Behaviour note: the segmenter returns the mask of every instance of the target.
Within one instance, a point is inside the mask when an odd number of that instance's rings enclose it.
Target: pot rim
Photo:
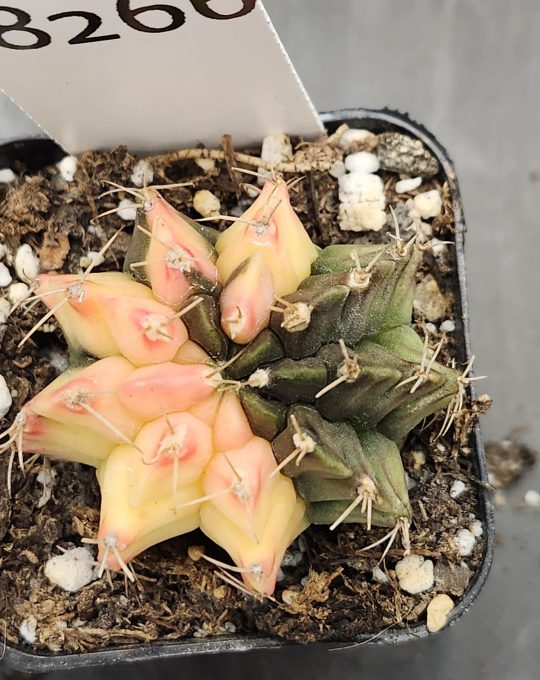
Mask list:
[[[14,670],[25,673],[41,673],[87,667],[198,655],[265,650],[297,645],[275,638],[261,637],[222,636],[214,638],[113,648],[103,650],[72,654],[53,653],[47,654],[28,652],[6,646],[2,663]],[[424,126],[413,121],[408,115],[386,108],[382,110],[359,108],[350,108],[322,113],[321,120],[330,132],[344,123],[356,127],[380,129],[381,124],[390,131],[404,132],[421,140],[437,159],[450,189],[455,221],[455,244],[457,273],[463,328],[465,357],[468,361],[471,356],[465,257],[464,253],[465,225],[459,187],[453,163],[444,147]],[[490,493],[485,453],[479,426],[477,422],[472,432],[473,444],[473,457],[480,484],[480,492],[483,514],[481,518],[484,532],[484,552],[482,563],[466,593],[452,610],[447,628],[455,623],[471,606],[484,586],[493,560],[495,531],[493,506]],[[352,643],[312,643],[305,647],[334,648],[360,643],[383,645],[402,643],[432,635],[424,623],[407,629],[388,630],[378,634],[362,634]],[[52,140],[34,139],[29,142],[40,146],[54,164],[65,154]],[[8,165],[24,147],[24,140],[0,147],[0,159],[8,158]],[[471,396],[476,396],[472,383],[469,388]]]

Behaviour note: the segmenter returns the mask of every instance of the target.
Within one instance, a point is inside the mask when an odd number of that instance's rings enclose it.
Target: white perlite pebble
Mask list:
[[[433,587],[434,581],[434,569],[432,560],[425,560],[423,556],[411,554],[396,563],[395,572],[399,582],[399,586],[405,591],[411,594],[417,594],[428,590]]]
[[[417,486],[417,484],[416,480],[411,477],[406,473],[405,472],[405,477],[407,489],[409,491],[413,489]]]
[[[454,606],[453,600],[447,594],[438,594],[432,599],[427,608],[427,627],[430,632],[437,632],[444,628],[447,622],[449,613],[451,612]]]
[[[436,322],[445,317],[448,311],[448,301],[442,293],[436,280],[431,274],[427,274],[417,285],[413,302],[413,306],[415,310],[423,315],[427,321]]]
[[[381,209],[384,209],[386,204],[383,183],[381,179],[378,175],[358,173],[349,173],[339,178],[339,198],[341,203],[372,203]]]
[[[352,173],[354,172],[364,174],[369,174],[377,172],[379,169],[379,161],[376,155],[366,151],[361,151],[348,155],[345,159],[345,168]]]
[[[45,565],[45,576],[54,584],[68,592],[75,592],[96,579],[96,566],[93,556],[87,548],[79,547],[67,551],[48,560]]]
[[[11,169],[7,168],[2,168],[0,171],[0,184],[9,184],[14,182],[18,178],[15,174]]]
[[[37,507],[40,508],[44,507],[51,498],[53,488],[56,475],[55,471],[49,466],[44,466],[39,472],[36,478],[37,483],[41,484],[43,487],[42,493],[37,503]]]
[[[395,192],[399,194],[411,192],[421,186],[422,182],[422,177],[418,177],[412,178],[403,179],[395,183]]]
[[[287,551],[284,556],[281,565],[283,567],[296,567],[302,562],[303,556],[301,551]]]
[[[524,501],[527,506],[531,507],[536,508],[540,507],[540,493],[535,490],[528,490],[524,496]]]
[[[290,138],[285,133],[275,133],[264,138],[262,144],[261,159],[269,164],[276,165],[282,162],[290,160],[292,156],[292,148]]]
[[[8,292],[8,297],[12,305],[16,305],[26,299],[30,294],[30,288],[24,283],[14,283],[9,287]]]
[[[72,182],[76,171],[78,162],[76,157],[72,156],[67,156],[57,163],[57,168],[58,168],[63,179],[67,182]]]
[[[440,328],[440,332],[450,333],[455,331],[455,322],[452,320],[446,320],[441,323]]]
[[[379,566],[375,566],[372,570],[372,580],[380,584],[384,584],[388,583],[389,579],[387,575]]]
[[[136,219],[137,209],[137,204],[130,199],[126,198],[126,199],[121,200],[118,206],[118,215],[122,220],[127,221],[133,221]]]
[[[345,165],[343,161],[337,160],[332,166],[329,171],[329,174],[333,177],[337,179],[345,175],[346,171]]]
[[[208,190],[200,190],[195,193],[193,201],[194,209],[203,217],[208,217],[215,216],[220,214],[221,205],[219,199],[213,193]]]
[[[477,538],[483,535],[483,526],[481,521],[477,519],[476,519],[471,522],[471,523],[469,527],[470,532],[472,533],[475,538]]]
[[[19,633],[22,639],[26,642],[30,644],[34,644],[37,639],[37,619],[32,615],[22,621],[19,627]]]
[[[293,154],[290,139],[285,133],[276,133],[267,136],[263,140],[261,152],[261,159],[272,166],[278,165],[280,163],[289,161]],[[260,167],[257,171],[264,176],[258,179],[258,184],[262,186],[266,180],[265,178],[271,178],[272,174],[268,169]]]
[[[13,279],[9,270],[4,263],[0,262],[0,287],[6,287],[11,284]]]
[[[153,182],[154,176],[153,168],[148,161],[143,159],[136,163],[133,169],[131,177],[131,182],[138,187],[148,186]]]
[[[3,418],[8,412],[11,407],[12,403],[12,397],[4,376],[0,375],[0,418]]]
[[[433,190],[418,194],[414,198],[414,210],[421,219],[427,219],[436,217],[442,212],[442,197],[439,190]]]
[[[448,245],[436,238],[431,239],[431,247],[432,251],[435,256],[440,257],[445,254]]]
[[[11,309],[11,305],[8,300],[4,298],[0,298],[0,325],[4,324],[7,320]]]
[[[377,137],[371,132],[364,129],[350,129],[345,131],[339,140],[339,146],[346,151],[358,146],[370,146],[372,147],[376,145]]]
[[[67,355],[56,351],[51,351],[49,355],[49,361],[51,366],[55,369],[58,374],[61,374],[69,368],[69,360]]]
[[[85,269],[91,265],[94,267],[101,265],[105,260],[105,256],[98,251],[88,251],[86,255],[80,258],[79,264],[82,269]]]
[[[214,159],[208,158],[201,158],[195,160],[196,163],[203,171],[208,172],[216,168],[216,163]]]
[[[460,480],[455,480],[452,485],[450,489],[450,494],[451,498],[455,499],[459,497],[466,489],[466,485]]]
[[[460,529],[457,533],[453,538],[453,541],[459,555],[463,557],[468,556],[472,553],[475,543],[476,539],[472,532],[468,529]]]
[[[339,209],[339,215],[338,215],[340,230],[361,232],[370,231],[380,231],[386,222],[386,213],[376,205],[369,203],[359,203],[355,204],[347,203],[341,203]]]
[[[40,268],[40,262],[38,256],[33,251],[29,244],[22,244],[17,250],[15,257],[15,269],[19,280],[29,283],[38,276]]]

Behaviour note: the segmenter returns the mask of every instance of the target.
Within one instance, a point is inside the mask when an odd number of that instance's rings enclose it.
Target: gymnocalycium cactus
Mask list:
[[[198,528],[228,552],[249,593],[271,595],[280,563],[289,543],[312,522],[333,528],[346,521],[390,528],[389,541],[401,531],[406,550],[411,511],[399,449],[410,430],[428,415],[446,407],[449,421],[468,379],[435,361],[438,354],[410,328],[416,271],[422,255],[413,238],[407,244],[399,238],[387,245],[339,245],[320,250],[312,243],[289,201],[287,183],[270,179],[249,209],[221,234],[175,211],[153,187],[128,191],[139,198],[137,221],[123,272],[42,275],[37,278],[35,298],[50,308],[40,323],[55,315],[68,342],[72,367],[26,404],[6,433],[1,450],[11,450],[10,469],[17,454],[22,469],[25,453],[41,454],[95,466],[102,495],[101,518],[97,538],[101,570],[120,570],[133,579],[128,561],[149,546]]]

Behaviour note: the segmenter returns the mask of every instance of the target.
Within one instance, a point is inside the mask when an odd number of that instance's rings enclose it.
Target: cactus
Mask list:
[[[34,296],[50,309],[44,318],[55,316],[68,342],[73,365],[25,406],[5,435],[2,450],[11,451],[10,470],[17,455],[21,467],[28,452],[94,465],[102,495],[100,524],[96,539],[101,570],[121,570],[133,580],[129,560],[153,544],[199,528],[230,555],[236,566],[229,566],[197,551],[189,553],[226,569],[222,578],[251,594],[271,596],[287,545],[311,522],[335,528],[344,521],[390,528],[389,541],[401,530],[406,548],[411,511],[399,449],[412,428],[431,413],[447,408],[445,426],[469,379],[435,361],[441,346],[434,350],[411,329],[412,302],[421,251],[413,242],[382,245],[331,246],[321,251],[311,242],[290,202],[285,181],[268,181],[251,207],[220,235],[172,209],[154,187],[137,190],[138,216],[123,272],[39,275]]]

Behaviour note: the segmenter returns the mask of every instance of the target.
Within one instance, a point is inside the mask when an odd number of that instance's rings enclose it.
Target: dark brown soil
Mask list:
[[[139,580],[127,588],[122,575],[114,575],[111,588],[104,578],[71,595],[51,585],[42,573],[45,561],[65,548],[81,545],[81,538],[96,535],[100,494],[93,470],[77,464],[51,462],[56,475],[52,497],[43,508],[36,507],[43,488],[35,481],[43,462],[38,459],[23,477],[19,470],[14,472],[12,500],[6,494],[6,455],[0,462],[0,631],[6,630],[7,644],[21,648],[18,626],[30,615],[37,619],[37,640],[32,650],[72,652],[155,641],[169,641],[219,634],[271,636],[304,643],[315,640],[351,641],[360,634],[375,634],[387,627],[411,627],[425,619],[425,607],[436,592],[445,592],[458,601],[481,562],[484,549],[483,539],[477,541],[472,555],[464,559],[458,555],[451,537],[481,515],[478,483],[468,438],[480,404],[462,414],[447,436],[436,440],[443,416],[426,429],[411,434],[403,452],[406,468],[415,485],[410,492],[414,511],[411,538],[413,552],[435,561],[436,585],[431,591],[414,597],[399,589],[393,568],[403,552],[395,545],[382,565],[390,578],[387,584],[373,582],[371,572],[381,554],[378,548],[360,554],[360,549],[383,535],[385,530],[373,529],[368,535],[360,525],[341,526],[336,532],[313,526],[290,548],[292,566],[285,566],[275,595],[277,603],[247,598],[218,580],[212,567],[188,558],[187,547],[205,542],[201,534],[183,536],[154,547],[134,561]],[[65,184],[54,166],[0,191],[1,239],[12,249],[27,241],[41,256],[42,270],[79,271],[79,258],[89,250],[97,251],[118,227],[119,219],[113,215],[91,223],[100,213],[117,206],[118,197],[97,198],[106,188],[105,179],[129,186],[134,159],[123,147],[108,153],[87,153],[81,158],[74,183]],[[36,334],[20,351],[16,344],[44,312],[38,306],[30,311],[17,311],[8,324],[0,327],[0,372],[14,392],[14,405],[3,424],[7,425],[24,403],[58,374],[50,357],[61,357],[65,346],[56,325]],[[230,147],[227,162],[217,162],[215,171],[205,172],[192,160],[169,163],[153,162],[156,184],[191,180],[194,186],[166,193],[173,206],[195,217],[191,198],[196,189],[210,189],[220,198],[224,213],[249,200],[240,184],[257,180],[229,169],[235,162]],[[292,202],[314,241],[321,245],[348,241],[351,234],[338,230],[336,215],[338,207],[337,181],[326,172],[310,171],[292,190]],[[433,274],[448,303],[447,318],[460,319],[456,303],[456,277],[452,247],[442,259],[426,251],[419,278]],[[437,178],[424,182],[421,192],[438,185],[445,196],[444,213],[433,221],[434,235],[441,240],[452,240],[453,217],[447,184]],[[459,322],[455,333],[448,334],[441,360],[462,362],[464,354]],[[117,239],[100,270],[120,268],[129,237],[128,232]],[[382,173],[390,204],[405,199],[394,194],[395,174]],[[467,490],[455,501],[448,492],[456,478],[464,482]],[[324,145],[315,149],[319,158],[339,157],[340,152]],[[381,241],[390,227],[372,237]],[[226,560],[214,546],[210,554]],[[355,235],[357,242],[371,240],[364,235]]]

